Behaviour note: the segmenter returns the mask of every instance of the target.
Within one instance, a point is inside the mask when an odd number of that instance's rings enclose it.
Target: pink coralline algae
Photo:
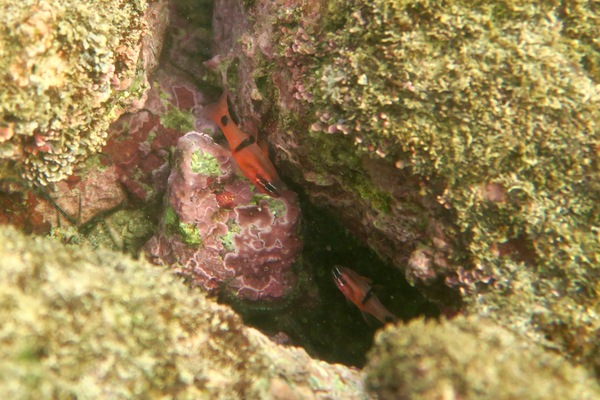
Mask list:
[[[302,243],[297,235],[300,214],[296,195],[286,189],[278,200],[256,192],[253,185],[241,176],[228,150],[215,143],[211,137],[201,133],[191,132],[179,139],[175,159],[175,165],[169,177],[165,210],[157,234],[149,240],[145,247],[146,253],[154,263],[168,265],[190,281],[193,286],[200,286],[209,291],[244,300],[259,301],[275,301],[288,297],[296,286],[297,279],[293,266],[301,251]]]

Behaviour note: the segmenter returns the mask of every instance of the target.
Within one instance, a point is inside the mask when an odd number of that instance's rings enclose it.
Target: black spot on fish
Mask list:
[[[221,123],[223,126],[227,126],[227,125],[229,121],[229,117],[228,119],[227,115],[223,115],[221,118]]]
[[[245,148],[254,143],[255,143],[255,140],[253,136],[249,136],[243,140],[233,151],[234,153],[239,151]]]
[[[372,288],[370,288],[361,300],[361,304],[364,305],[373,297],[373,292]]]

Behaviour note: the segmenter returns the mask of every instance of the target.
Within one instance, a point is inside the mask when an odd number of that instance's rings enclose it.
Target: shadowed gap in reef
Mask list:
[[[384,262],[369,248],[358,241],[353,235],[340,225],[330,213],[311,204],[304,196],[300,196],[303,219],[303,230],[304,250],[298,267],[305,270],[300,275],[304,277],[293,300],[283,307],[250,307],[239,304],[231,304],[243,317],[246,323],[259,329],[278,342],[304,347],[311,356],[327,361],[362,367],[372,343],[374,332],[383,326],[374,318],[364,319],[359,309],[345,299],[332,280],[331,270],[334,265],[342,265],[372,279],[375,293],[384,305],[404,323],[416,317],[436,317],[439,313],[438,309],[430,303],[413,287],[408,284],[400,270]]]

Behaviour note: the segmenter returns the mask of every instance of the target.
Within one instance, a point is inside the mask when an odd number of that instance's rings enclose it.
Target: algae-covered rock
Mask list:
[[[19,1],[1,0],[2,20],[0,27],[0,72],[2,79],[0,90],[0,178],[18,178],[19,174],[31,181],[44,185],[61,180],[72,173],[74,164],[91,154],[99,151],[105,142],[108,125],[124,112],[140,106],[138,102],[148,85],[146,75],[156,65],[161,46],[166,18],[165,1],[155,2],[149,7],[146,0],[127,1],[121,0],[82,1],[78,0],[45,1],[29,0]],[[147,31],[147,21],[152,21],[153,31]]]
[[[210,136],[196,132],[190,132],[179,139],[174,157],[174,165],[169,178],[164,211],[158,231],[145,246],[145,253],[154,263],[171,267],[188,280],[192,286],[200,286],[209,291],[219,293],[227,297],[254,302],[277,302],[290,297],[297,287],[298,279],[294,269],[302,248],[302,242],[298,235],[300,211],[296,194],[288,190],[281,190],[281,196],[276,199],[256,192],[256,188],[251,182],[237,174],[230,150],[216,144]]]
[[[367,391],[379,399],[499,399],[597,399],[600,395],[600,386],[582,367],[574,367],[557,355],[546,352],[540,347],[516,336],[509,331],[489,321],[477,318],[459,318],[442,322],[417,320],[407,325],[392,327],[378,333],[365,370]]]
[[[0,371],[0,393],[3,398],[35,399],[46,398],[179,398],[200,399],[363,398],[359,372],[342,366],[311,360],[302,349],[279,347],[255,330],[244,327],[239,317],[231,310],[208,299],[201,292],[187,288],[163,270],[113,252],[83,248],[66,248],[55,240],[25,237],[12,229],[2,228],[0,232]]]
[[[216,23],[221,36],[240,36],[239,40],[220,40],[216,47],[217,54],[236,58],[229,62],[228,78],[237,91],[237,108],[253,125],[265,114],[262,127],[267,128],[279,170],[304,188],[314,203],[328,207],[359,237],[405,272],[408,280],[445,304],[461,305],[463,311],[487,316],[600,371],[598,336],[600,329],[598,266],[600,262],[600,181],[598,177],[600,162],[600,88],[598,84],[598,43],[590,28],[600,17],[597,9],[584,1],[558,7],[554,3],[507,0],[496,2],[449,1],[442,4],[425,0],[293,2],[246,1],[244,14],[229,2],[215,8],[228,10],[227,26]],[[451,300],[445,288],[460,294],[463,303]]]

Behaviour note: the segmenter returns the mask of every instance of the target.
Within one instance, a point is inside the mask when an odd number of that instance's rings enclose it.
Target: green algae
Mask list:
[[[221,175],[221,167],[219,161],[213,156],[200,150],[195,150],[191,157],[190,167],[193,173],[200,174],[215,177]]]
[[[167,207],[163,214],[162,219],[163,223],[168,227],[173,227],[177,225],[178,225],[179,221],[178,217],[175,211],[172,207]],[[171,232],[172,234],[172,229],[167,229],[167,232]]]
[[[219,237],[224,248],[227,252],[231,252],[235,250],[235,238],[236,232],[232,231],[233,230],[228,230],[227,233]]]
[[[278,217],[285,214],[287,210],[285,203],[281,200],[262,193],[258,193],[253,195],[253,196],[249,202],[249,204],[253,204],[259,206],[262,201],[266,202],[270,211],[274,217]]]
[[[178,226],[178,231],[184,243],[185,243],[191,246],[201,246],[203,243],[202,237],[201,237],[197,227],[192,224],[188,224],[180,222]]]
[[[193,115],[190,111],[184,111],[178,108],[173,107],[168,110],[165,114],[161,115],[161,124],[167,128],[173,129],[183,133],[191,132],[194,128],[194,123],[195,119]]]
[[[172,207],[168,207],[163,214],[162,220],[166,228],[164,232],[168,235],[178,235],[183,242],[191,246],[202,246],[203,241],[197,227],[192,224],[185,223],[181,221]]]
[[[142,247],[154,232],[156,228],[155,224],[144,210],[118,210],[106,216],[87,232],[85,232],[85,240],[87,245],[94,247],[101,246],[115,251],[119,251],[134,257],[139,256]]]
[[[58,240],[67,245],[78,246],[86,246],[92,248],[102,248],[120,252],[133,257],[138,257],[143,246],[156,229],[156,225],[149,217],[145,210],[135,210],[117,209],[104,213],[81,225],[59,226],[52,228],[48,236]]]

